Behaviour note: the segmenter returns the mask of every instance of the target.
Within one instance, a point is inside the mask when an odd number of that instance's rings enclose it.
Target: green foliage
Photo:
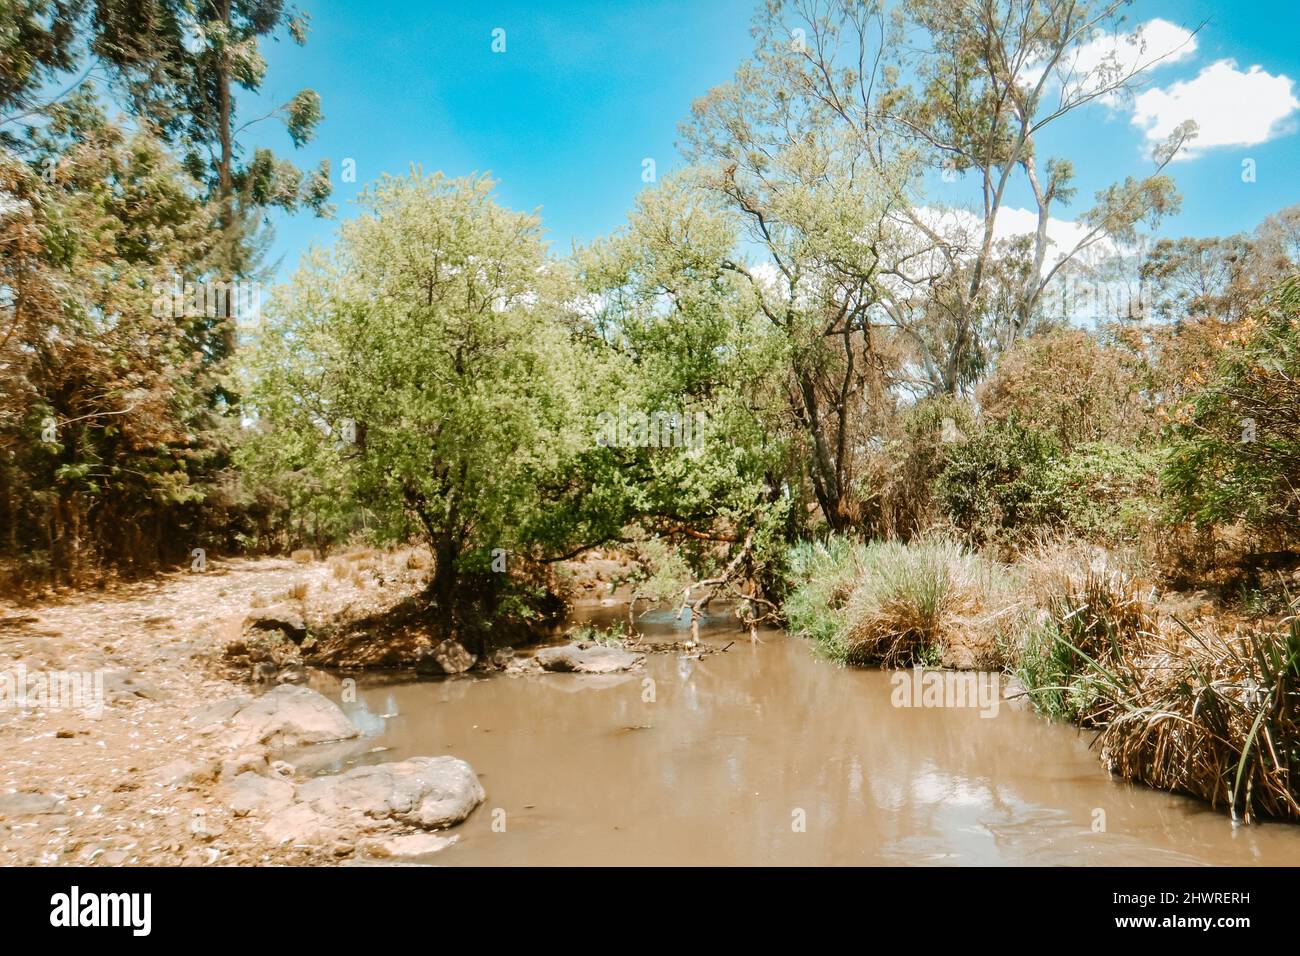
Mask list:
[[[580,365],[559,305],[570,296],[564,269],[546,256],[537,218],[501,208],[492,197],[493,182],[483,177],[456,180],[414,172],[405,177],[387,177],[361,195],[363,215],[344,224],[332,253],[314,253],[272,304],[249,388],[265,426],[257,453],[310,475],[316,491],[339,495],[339,508],[366,509],[375,516],[377,535],[397,541],[418,530],[435,549],[438,599],[451,602],[459,574],[488,574],[494,548],[531,555],[535,548],[564,547],[567,526],[550,518],[548,489],[558,484],[570,460],[586,445],[586,411],[574,376]]]
[[[907,540],[927,529],[934,519],[933,482],[944,464],[947,444],[978,430],[972,405],[964,399],[943,395],[923,399],[905,407],[890,425],[889,438],[871,447],[864,457],[861,473],[856,481],[855,493],[861,503],[862,517],[860,523],[863,531],[871,537]]]
[[[1050,479],[1052,464],[1058,448],[1049,436],[1011,422],[996,422],[985,426],[968,439],[952,444],[947,451],[944,464],[934,483],[934,494],[943,513],[953,525],[972,540],[981,541],[1026,531],[1049,521],[1058,512]]]
[[[1077,446],[1071,453],[1051,461],[1044,479],[1055,504],[1054,512],[1065,530],[1078,537],[1110,544],[1137,541],[1151,534],[1160,517],[1159,476],[1163,453],[1159,450],[1142,451],[1128,447],[1104,443],[1091,443]]]
[[[1081,443],[1105,442],[1127,446],[1153,434],[1152,418],[1140,402],[1136,362],[1130,352],[1107,340],[1100,334],[1069,327],[1049,329],[1022,340],[1000,358],[995,370],[979,388],[981,407],[990,419],[1014,422],[1045,434],[1066,451]]]
[[[791,547],[788,560],[790,589],[782,609],[792,631],[810,638],[825,656],[842,663],[904,666],[937,664],[950,642],[961,641],[970,663],[990,665],[998,651],[1000,609],[1007,599],[1010,583],[1002,568],[949,541],[940,539],[862,544],[835,537],[824,543],[799,543]]]
[[[822,542],[800,542],[791,546],[787,560],[787,582],[789,589],[782,610],[791,631],[811,639],[821,652],[833,660],[846,661],[849,652],[848,633],[850,625],[847,610],[848,602],[857,581],[863,556],[863,546],[846,538],[836,536]]]
[[[1206,526],[1239,520],[1260,531],[1294,535],[1300,531],[1300,497],[1296,482],[1300,469],[1300,373],[1300,279],[1291,279],[1276,288],[1258,315],[1246,322],[1224,351],[1210,380],[1174,413],[1170,433],[1172,449],[1162,477],[1175,517]]]
[[[1081,572],[1060,574],[1049,586],[1045,594],[1036,595],[1040,603],[1039,614],[1029,622],[1022,635],[1017,672],[1037,709],[1049,716],[1060,717],[1092,725],[1103,725],[1116,703],[1108,692],[1114,670],[1126,661],[1141,659],[1159,636],[1158,625],[1142,585],[1126,574],[1096,561]]]

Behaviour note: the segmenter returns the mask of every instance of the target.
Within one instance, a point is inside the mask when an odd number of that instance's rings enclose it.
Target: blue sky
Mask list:
[[[350,201],[363,186],[383,173],[404,173],[412,162],[453,175],[490,171],[500,182],[500,200],[517,209],[539,209],[556,252],[619,227],[640,188],[643,158],[655,158],[660,176],[679,163],[677,128],[695,97],[728,78],[753,45],[748,31],[757,0],[668,0],[664,2],[477,2],[472,4],[403,0],[374,4],[344,0],[300,0],[313,19],[311,37],[302,49],[285,40],[264,45],[269,68],[262,101],[283,101],[304,86],[320,92],[325,116],[316,139],[295,156],[305,166],[330,158],[339,218],[354,214]],[[1210,235],[1247,229],[1278,208],[1300,201],[1300,111],[1287,108],[1291,98],[1300,98],[1300,7],[1295,0],[1253,0],[1243,4],[1200,0],[1140,0],[1129,13],[1130,28],[1156,19],[1191,30],[1206,21],[1190,52],[1154,71],[1147,80],[1147,125],[1155,127],[1178,113],[1192,112],[1222,145],[1204,148],[1171,168],[1185,199],[1182,213],[1162,230],[1166,234]],[[1039,148],[1075,160],[1080,194],[1074,205],[1057,213],[1063,218],[1082,212],[1097,189],[1119,178],[1148,171],[1150,143],[1132,108],[1097,105],[1064,121]],[[277,220],[272,256],[287,274],[309,242],[329,242],[337,223],[301,215]],[[286,135],[264,123],[248,141],[292,153]],[[339,181],[344,158],[356,160],[357,183]],[[1233,142],[1260,138],[1256,128],[1278,113],[1266,142]],[[492,52],[492,30],[505,29],[506,52]],[[1242,182],[1242,160],[1254,160],[1257,181]],[[1231,90],[1228,102],[1214,103],[1209,89]],[[245,100],[243,116],[255,115],[259,104]]]

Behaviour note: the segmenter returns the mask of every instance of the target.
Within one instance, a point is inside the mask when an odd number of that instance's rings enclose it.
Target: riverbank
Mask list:
[[[794,548],[787,613],[793,631],[811,638],[823,654],[844,663],[896,667],[997,668],[1017,677],[1040,714],[1097,731],[1100,759],[1111,772],[1155,787],[1195,795],[1246,823],[1261,816],[1300,821],[1300,781],[1290,767],[1300,749],[1300,603],[1273,615],[1249,615],[1214,602],[1205,591],[1193,594],[1164,591],[1140,561],[1076,541],[1040,546],[1008,565],[944,539],[866,544],[834,539]],[[1300,569],[1280,575],[1284,594],[1291,578],[1300,586]]]
[[[382,618],[405,601],[413,600],[429,581],[427,550],[355,548],[321,561],[304,553],[295,558],[208,560],[201,570],[170,573],[102,592],[78,592],[26,603],[0,603],[0,674],[46,680],[52,675],[86,676],[75,700],[8,688],[0,709],[0,865],[246,865],[246,864],[326,864],[403,854],[400,840],[416,835],[397,820],[377,832],[298,810],[267,833],[268,818],[303,801],[295,799],[307,777],[294,767],[355,766],[376,745],[350,731],[336,705],[343,695],[307,701],[306,721],[315,736],[294,734],[288,711],[258,725],[272,734],[266,741],[238,711],[256,692],[306,681],[321,637],[358,622]],[[603,558],[574,568],[574,592],[581,607],[617,606],[621,561]],[[536,663],[534,668],[579,670],[581,665],[606,672],[635,666],[641,655],[613,661],[603,649],[572,648],[582,659]],[[534,664],[531,654],[480,662],[478,667],[523,672]],[[421,632],[413,630],[403,647],[419,651]],[[405,850],[434,845],[406,840]]]

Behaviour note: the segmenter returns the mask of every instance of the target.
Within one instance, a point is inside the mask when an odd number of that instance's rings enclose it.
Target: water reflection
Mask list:
[[[1217,863],[1300,864],[1300,828],[1276,823],[1235,829],[1225,817],[1192,800],[1113,780],[1101,767],[1085,736],[1004,705],[991,720],[974,708],[893,707],[889,673],[839,668],[816,658],[804,642],[770,631],[755,646],[721,613],[708,621],[702,638],[730,650],[698,660],[671,654],[650,655],[644,674],[592,678],[568,674],[464,676],[439,680],[363,678],[350,714],[367,735],[348,751],[330,756],[335,769],[360,763],[451,753],[472,763],[489,793],[486,805],[458,829],[459,843],[430,860],[442,864],[1008,864],[1137,865]],[[638,621],[654,638],[680,637],[681,624],[666,612]],[[505,810],[505,832],[492,830],[493,809]],[[642,691],[646,676],[655,681],[652,701]]]

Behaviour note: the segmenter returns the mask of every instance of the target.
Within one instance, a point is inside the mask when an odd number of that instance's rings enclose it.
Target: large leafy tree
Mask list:
[[[598,392],[588,400],[608,416],[626,421],[638,415],[662,423],[691,422],[677,440],[637,446],[610,440],[586,451],[578,461],[616,524],[603,530],[610,537],[622,534],[626,525],[660,538],[696,557],[695,572],[708,576],[722,566],[729,571],[716,585],[722,593],[765,588],[775,542],[789,514],[790,445],[785,394],[785,344],[756,307],[755,291],[747,278],[729,266],[736,251],[738,223],[690,171],[641,194],[625,228],[579,252],[577,266],[591,306],[586,312],[589,332],[598,338],[605,371]]]
[[[1205,526],[1241,520],[1258,531],[1294,540],[1300,529],[1300,276],[1282,282],[1250,317],[1233,330],[1211,377],[1183,404],[1172,410],[1173,447],[1164,477],[1176,514]]]
[[[565,463],[591,439],[591,429],[575,383],[581,371],[562,306],[573,290],[561,265],[547,256],[538,218],[500,207],[486,178],[454,179],[414,172],[405,177],[385,177],[360,197],[361,215],[343,225],[333,250],[314,252],[276,297],[249,386],[262,428],[261,447],[282,465],[331,475],[345,507],[370,509],[381,533],[399,539],[415,531],[427,540],[436,558],[430,598],[447,612],[457,612],[486,582],[494,551],[546,558],[566,548],[568,523],[548,521],[546,488],[557,482]]]
[[[194,184],[154,137],[142,132],[128,136],[98,116],[55,115],[49,132],[69,134],[62,174],[53,184],[10,157],[2,163],[7,204],[0,216],[5,242],[0,247],[0,440],[4,455],[6,544],[42,552],[57,581],[76,582],[92,571],[130,571],[177,559],[202,541],[195,518],[185,507],[205,499],[212,487],[214,443],[200,436],[213,427],[205,394],[205,319],[155,310],[153,290],[186,264],[207,255],[213,218]]]

